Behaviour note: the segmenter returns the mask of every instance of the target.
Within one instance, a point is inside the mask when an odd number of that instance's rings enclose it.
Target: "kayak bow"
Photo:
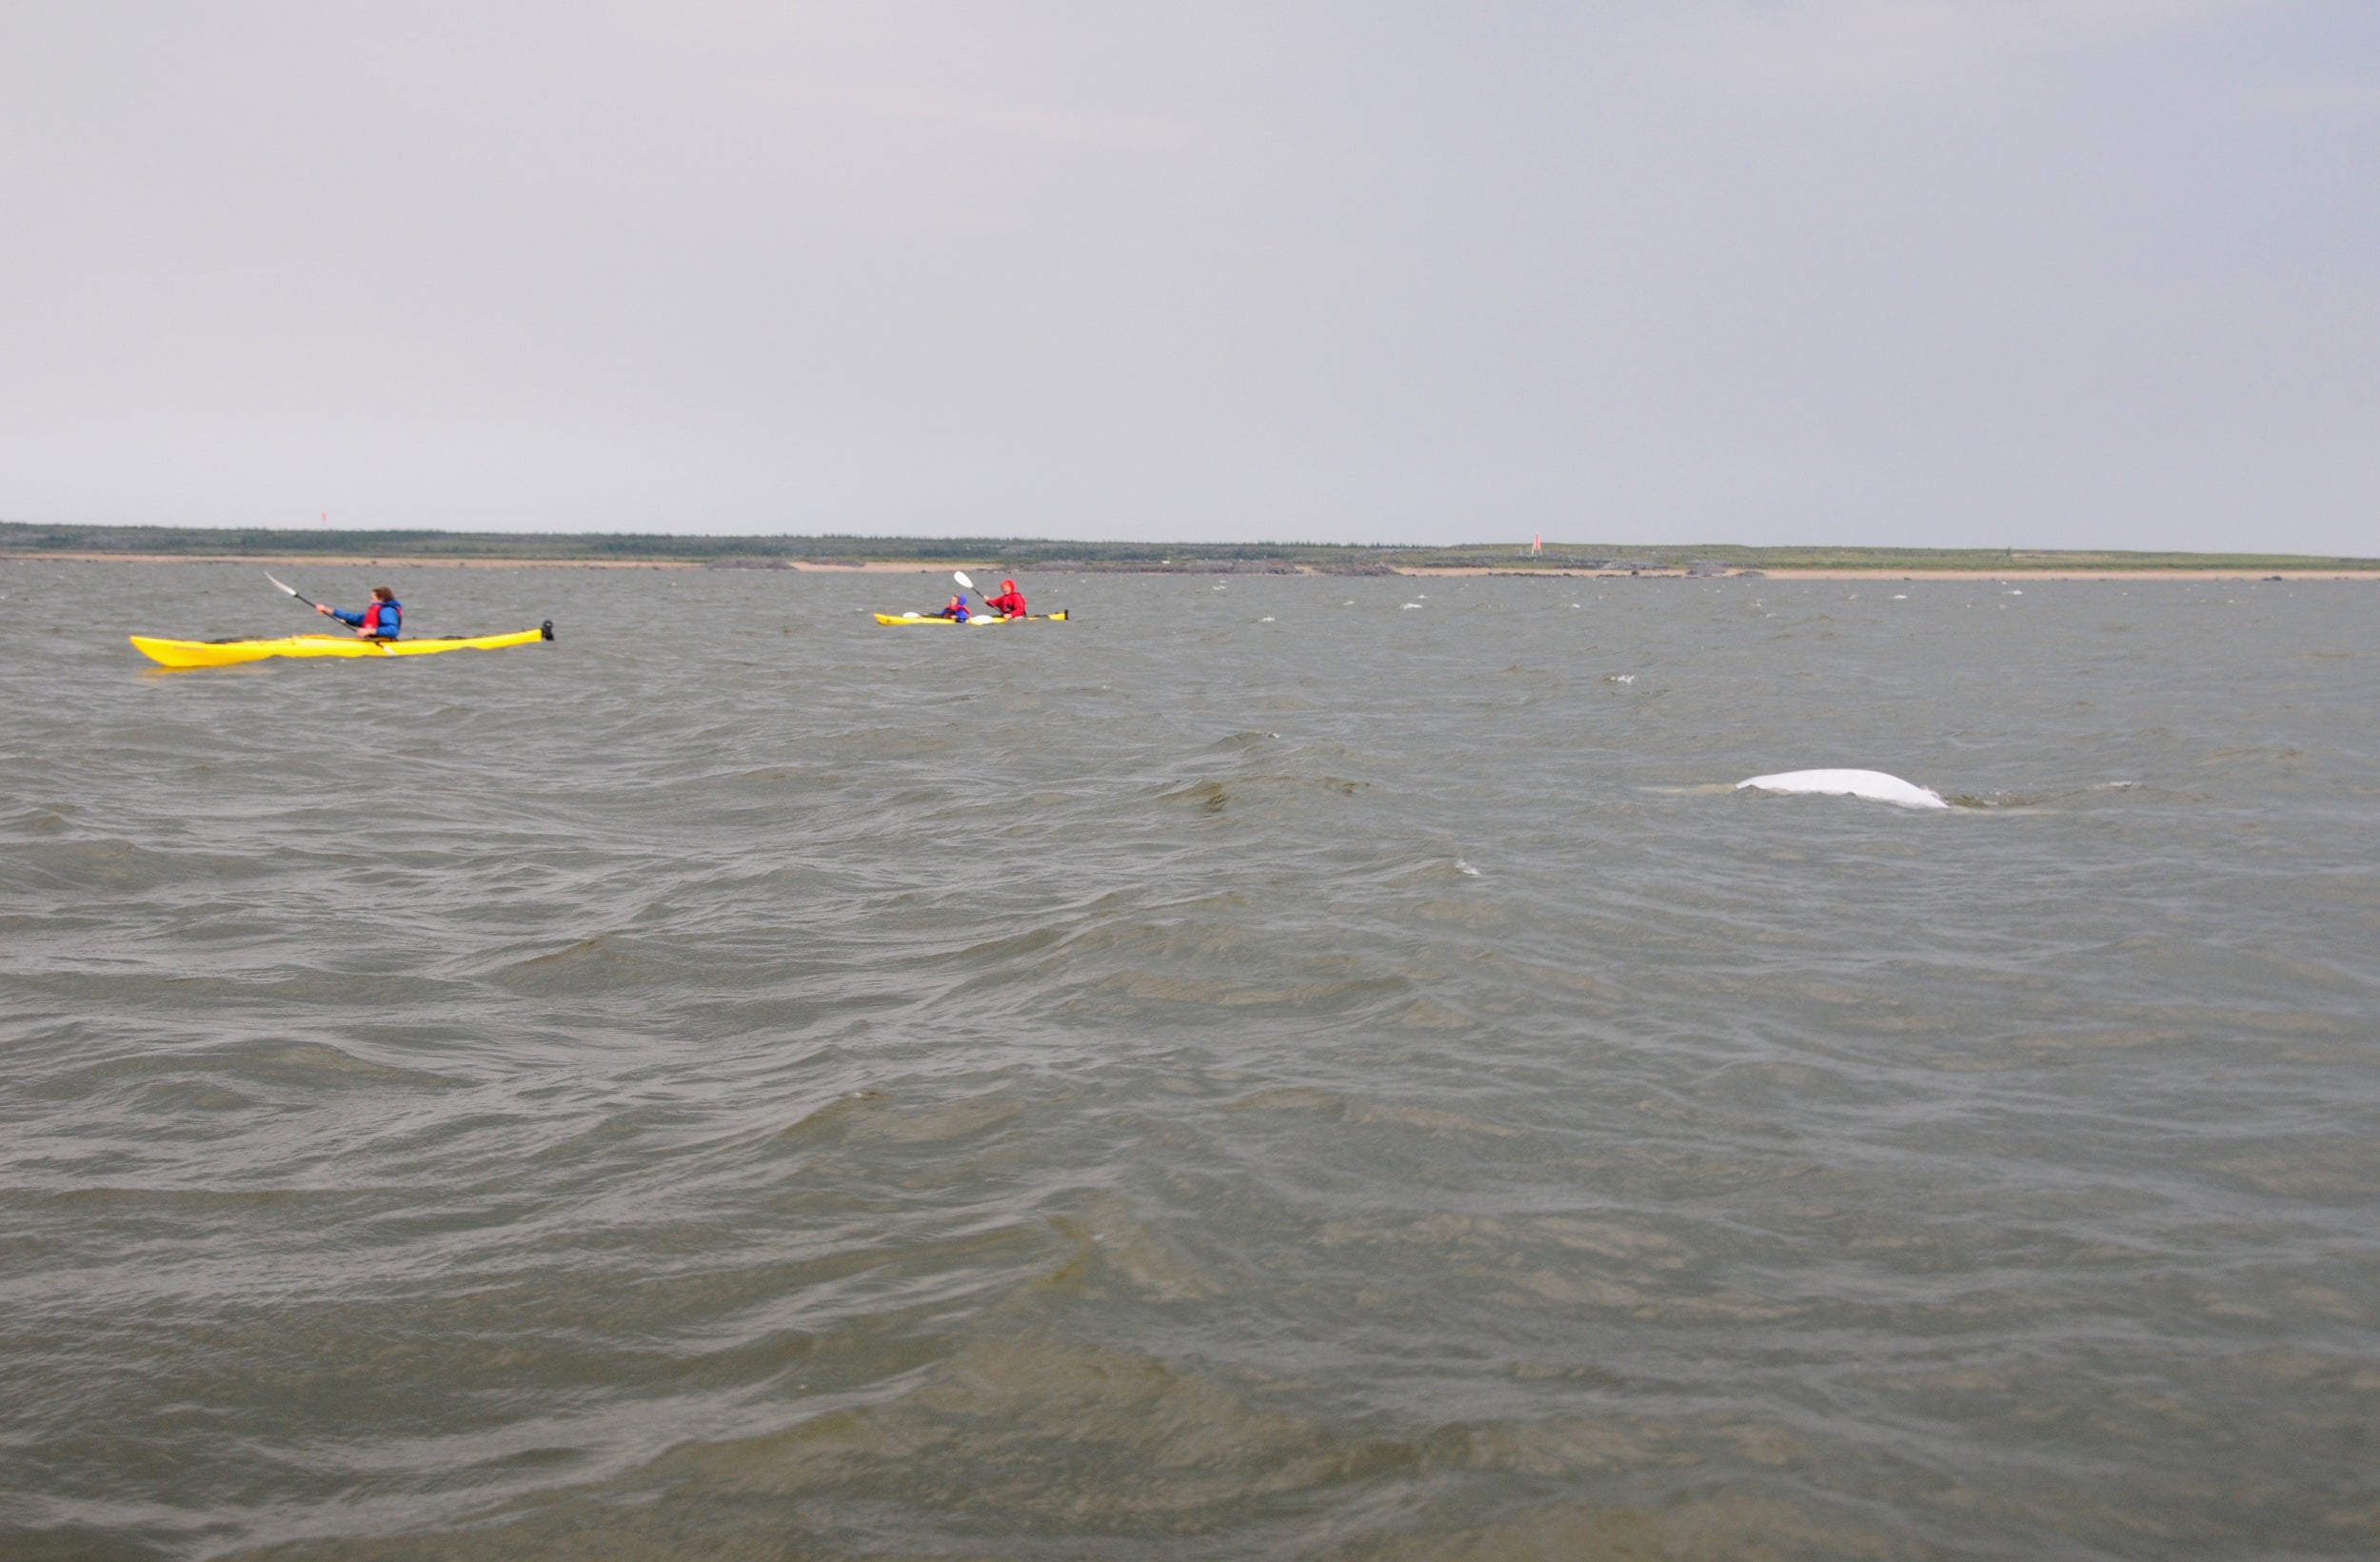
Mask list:
[[[495,649],[553,640],[552,623],[548,620],[539,627],[516,632],[482,636],[381,641],[350,636],[306,635],[256,640],[188,641],[140,636],[129,636],[131,644],[145,656],[161,665],[182,668],[227,665],[278,657],[317,658],[370,658],[424,655],[462,649]]]

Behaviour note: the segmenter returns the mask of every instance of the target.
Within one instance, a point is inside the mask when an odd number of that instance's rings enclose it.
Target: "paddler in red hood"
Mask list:
[[[1026,601],[1012,578],[1002,582],[1001,594],[985,597],[984,607],[1003,618],[1023,618],[1028,616]]]

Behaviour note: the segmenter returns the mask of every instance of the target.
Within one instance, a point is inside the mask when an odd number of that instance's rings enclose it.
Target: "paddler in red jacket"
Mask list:
[[[1001,594],[984,598],[984,607],[1003,618],[1024,618],[1028,616],[1026,602],[1013,579],[1002,580]]]

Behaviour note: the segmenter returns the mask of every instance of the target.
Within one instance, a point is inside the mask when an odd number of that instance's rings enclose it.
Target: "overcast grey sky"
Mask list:
[[[0,0],[0,518],[54,522],[692,530],[1445,542],[1516,538],[2380,550],[2380,4],[2372,0],[1711,0],[1707,3],[886,3],[165,4]]]

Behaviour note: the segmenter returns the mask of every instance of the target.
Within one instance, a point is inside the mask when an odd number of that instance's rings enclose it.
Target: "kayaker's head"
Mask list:
[[[372,595],[375,600],[386,602],[390,602],[395,600],[393,589],[384,586],[372,588]]]
[[[1012,578],[1001,582],[1003,592],[1014,592],[1017,588],[1017,583]]]

